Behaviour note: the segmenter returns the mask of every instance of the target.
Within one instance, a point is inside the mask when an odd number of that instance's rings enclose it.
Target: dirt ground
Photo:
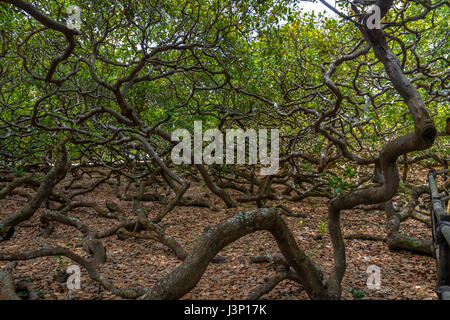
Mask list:
[[[392,252],[383,241],[346,240],[347,269],[343,283],[343,299],[349,300],[364,297],[368,299],[435,299],[436,268],[434,259],[404,251]],[[196,287],[182,299],[244,299],[251,290],[275,273],[275,266],[267,263],[256,264],[249,261],[252,256],[278,251],[276,243],[268,232],[257,232],[240,239],[222,250],[219,254],[230,258],[223,263],[210,265]],[[115,236],[101,240],[107,251],[107,262],[99,268],[101,273],[120,287],[138,285],[149,288],[161,277],[165,276],[181,263],[167,247],[150,240],[136,239],[120,240]],[[55,280],[55,275],[73,263],[65,257],[45,257],[17,263],[14,274],[15,280],[31,280],[37,286],[42,299],[118,299],[89,278],[82,268],[81,289],[68,292],[66,285]],[[307,214],[304,218],[284,217],[300,246],[327,274],[333,265],[331,244],[326,229],[326,199],[316,198],[297,202],[281,202],[293,211]],[[166,233],[177,240],[189,251],[207,224],[215,225],[243,210],[252,210],[254,206],[247,205],[227,210],[218,199],[211,195],[210,199],[219,210],[214,211],[207,208],[189,207],[177,207],[165,217],[161,224],[166,227]],[[39,221],[40,209],[30,220],[17,227],[13,238],[0,244],[0,252],[16,252],[41,248],[46,245],[61,245],[69,248],[78,254],[87,257],[80,243],[82,234],[73,228],[58,224],[50,237],[45,239],[40,236]],[[367,212],[355,210],[342,213],[342,228],[344,233],[367,233],[385,236],[384,213],[375,211]],[[96,191],[82,196],[83,200],[95,201],[104,206],[105,201],[115,201],[130,219],[134,217],[131,202],[117,200],[109,185],[101,185]],[[263,296],[262,299],[309,299],[300,285],[286,279],[271,292]],[[77,208],[69,214],[75,216],[95,230],[105,230],[119,221],[100,217],[90,208]],[[16,195],[0,201],[0,220],[26,205],[26,198]],[[410,219],[401,225],[401,232],[430,240],[432,232],[419,222]],[[377,265],[381,271],[381,289],[369,289],[366,284],[368,278],[367,269],[371,265]],[[161,205],[154,202],[141,202],[149,209],[151,217],[156,215]],[[210,193],[205,187],[198,185],[189,189],[189,195]],[[358,289],[363,291],[362,295],[354,295]],[[0,262],[0,268],[4,268],[7,262]]]

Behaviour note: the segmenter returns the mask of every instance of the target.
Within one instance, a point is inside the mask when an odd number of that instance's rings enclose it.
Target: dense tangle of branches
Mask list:
[[[450,31],[442,27],[448,20],[448,1],[372,1],[382,10],[382,29],[366,28],[368,3],[342,1],[343,7],[336,9],[343,18],[333,25],[308,33],[306,17],[295,16],[292,23],[270,28],[275,22],[269,19],[293,3],[275,0],[266,6],[250,2],[218,1],[208,6],[200,1],[116,1],[114,5],[80,1],[82,24],[80,31],[66,27],[64,5],[48,1],[0,0],[0,14],[4,28],[0,32],[0,200],[15,193],[25,196],[29,202],[21,210],[0,219],[0,241],[6,243],[15,235],[15,229],[38,213],[42,235],[47,238],[60,223],[72,227],[84,234],[83,246],[92,258],[86,259],[63,247],[44,247],[38,251],[0,252],[0,260],[10,262],[54,255],[65,256],[86,269],[90,277],[106,289],[123,298],[158,299],[178,299],[195,287],[209,263],[221,261],[220,249],[253,231],[266,230],[272,234],[281,251],[262,257],[281,265],[277,275],[251,293],[248,298],[258,298],[286,278],[298,282],[312,299],[340,299],[346,264],[344,237],[340,226],[340,216],[344,210],[358,209],[386,211],[387,236],[381,240],[370,235],[350,234],[345,237],[387,241],[390,248],[431,254],[430,242],[399,233],[399,224],[409,218],[421,221],[429,228],[428,218],[421,208],[427,192],[426,186],[411,186],[410,200],[395,198],[400,182],[407,184],[408,170],[417,163],[427,161],[442,165],[450,127],[448,108],[448,53],[443,55]],[[259,176],[258,165],[175,165],[170,161],[171,133],[176,128],[192,128],[193,119],[202,119],[205,125],[223,130],[231,128],[280,128],[280,170],[273,176]],[[107,250],[101,240],[115,235],[119,237],[148,239],[167,245],[183,263],[150,288],[117,288],[99,272],[98,266],[107,260]],[[306,255],[281,217],[296,214],[276,202],[282,199],[301,201],[309,197],[319,197],[328,203],[328,226],[334,252],[334,268],[330,274],[324,274],[319,265]],[[200,181],[229,208],[245,203],[255,204],[258,208],[241,214],[206,229],[189,253],[159,225],[178,206],[200,206],[215,209],[208,198],[185,196],[191,185]],[[98,204],[82,198],[105,183],[118,199],[131,202],[135,216],[131,219],[122,214],[115,203]],[[70,213],[81,207],[91,207],[99,216],[117,221],[103,230],[94,230]],[[10,264],[0,275],[2,298],[17,298],[11,274],[14,266]],[[151,217],[141,203],[151,201],[163,205],[157,215]],[[79,184],[84,177],[92,177],[92,185]],[[308,39],[308,34],[316,34],[318,43]],[[31,193],[20,194],[20,187],[26,187]],[[401,178],[397,164],[403,167]]]

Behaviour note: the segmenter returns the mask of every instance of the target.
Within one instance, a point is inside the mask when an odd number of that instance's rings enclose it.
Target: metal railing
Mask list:
[[[431,200],[430,204],[433,244],[433,252],[437,262],[437,279],[436,292],[439,298],[443,300],[450,300],[450,214],[447,214],[445,209],[448,204],[449,197],[447,191],[443,197],[439,192],[436,182],[436,177],[442,174],[445,180],[449,178],[450,171],[448,167],[450,158],[444,158],[444,170],[434,171],[436,170],[431,170],[428,175],[428,179],[430,190],[430,196]]]

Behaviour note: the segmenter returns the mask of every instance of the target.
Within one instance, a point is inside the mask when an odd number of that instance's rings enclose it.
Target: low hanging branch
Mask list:
[[[0,190],[0,199],[2,199],[11,194],[14,190],[15,189],[32,180],[32,178],[31,174],[28,174],[22,177],[19,177],[15,179],[10,183]]]
[[[263,208],[247,212],[241,212],[234,217],[214,227],[207,227],[183,263],[168,275],[160,279],[141,299],[180,299],[197,284],[210,262],[222,248],[242,237],[253,232],[261,230],[267,230],[273,235],[283,255],[289,264],[295,271],[299,281],[312,299],[327,299],[328,295],[323,285],[323,277],[320,269],[298,246],[291,232],[275,208]]]
[[[55,165],[44,177],[40,183],[40,185],[34,196],[23,209],[7,217],[4,221],[0,222],[0,242],[10,239],[13,235],[15,226],[20,223],[31,218],[41,205],[48,197],[51,194],[53,186],[64,178],[70,162],[70,158],[65,145],[69,138],[67,137],[57,145],[57,155]]]
[[[391,201],[387,201],[386,204],[386,211],[387,221],[386,225],[387,233],[387,244],[390,249],[395,250],[406,250],[427,255],[432,256],[433,254],[432,246],[432,242],[428,240],[420,239],[409,236],[399,232],[400,222],[400,217],[396,214]]]
[[[52,221],[56,221],[63,224],[74,227],[80,231],[85,235],[83,242],[83,246],[86,251],[91,254],[92,258],[92,263],[95,267],[100,264],[104,263],[106,260],[106,251],[100,240],[96,239],[96,233],[78,219],[74,217],[71,217],[47,210],[44,214],[41,215],[41,227],[47,229],[46,225],[47,225]]]

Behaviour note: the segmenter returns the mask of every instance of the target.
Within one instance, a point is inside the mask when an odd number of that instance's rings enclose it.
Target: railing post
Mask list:
[[[444,160],[444,170],[447,170],[449,168],[450,158],[450,157],[444,157],[443,162]],[[445,173],[444,171],[444,184],[450,177],[450,172],[446,171]],[[448,208],[449,202],[449,200],[446,200],[445,203],[445,208]],[[448,198],[449,195],[449,192],[446,190],[445,189],[445,194]]]
[[[428,178],[430,190],[430,197],[431,201],[430,206],[433,237],[433,251],[437,261],[437,267],[438,271],[437,278],[436,292],[440,299],[445,300],[450,300],[450,219],[450,215],[446,214],[436,183],[436,172],[432,170],[428,173]]]

